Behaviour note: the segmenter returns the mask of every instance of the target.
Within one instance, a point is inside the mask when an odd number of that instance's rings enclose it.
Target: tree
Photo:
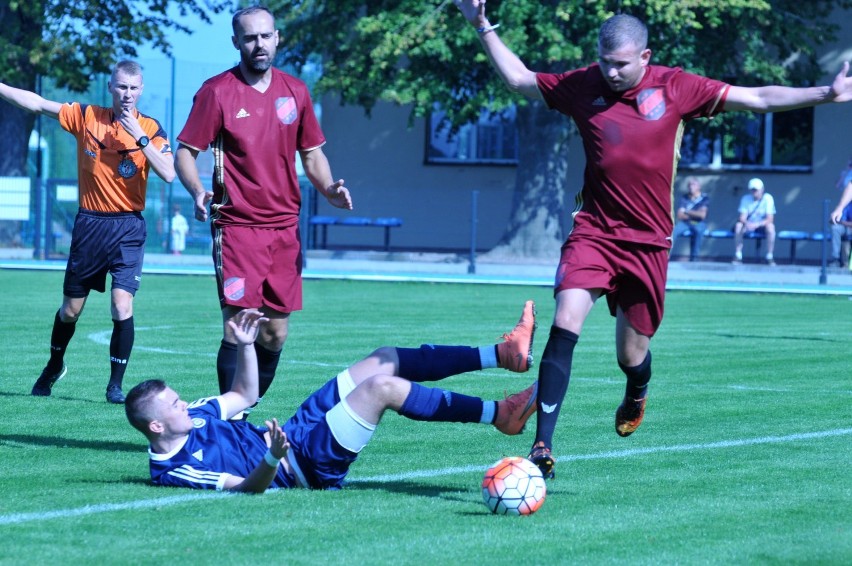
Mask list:
[[[175,7],[181,16],[192,12],[209,23],[207,11],[220,12],[232,3],[228,0],[150,0],[146,1],[118,0],[107,2],[88,0],[69,2],[62,0],[3,0],[0,4],[0,80],[10,86],[35,91],[39,76],[52,78],[58,86],[78,92],[85,91],[96,74],[108,73],[118,57],[137,57],[137,46],[150,44],[169,55],[171,49],[166,37],[167,30],[191,31],[168,17],[169,8]],[[0,126],[4,139],[4,151],[0,153],[0,176],[25,176],[29,136],[37,116],[4,103],[0,107]]]
[[[475,119],[483,108],[497,111],[516,104],[520,151],[511,219],[494,253],[552,258],[564,239],[560,223],[566,212],[565,197],[579,187],[566,187],[567,153],[573,126],[569,120],[551,114],[542,103],[519,99],[506,90],[491,69],[473,31],[450,0],[305,0],[295,3],[282,1],[269,7],[277,14],[284,44],[279,51],[281,62],[299,68],[319,55],[324,73],[316,85],[316,94],[335,92],[343,104],[362,106],[368,114],[380,100],[411,107],[410,119],[425,116],[439,103],[454,127]],[[491,0],[487,4],[490,22],[501,24],[500,36],[533,71],[559,71],[580,67],[596,60],[597,33],[601,22],[615,13],[631,13],[648,23],[654,63],[671,65],[743,86],[762,84],[812,84],[824,74],[816,58],[816,48],[835,38],[838,27],[830,18],[833,11],[852,7],[849,0]]]

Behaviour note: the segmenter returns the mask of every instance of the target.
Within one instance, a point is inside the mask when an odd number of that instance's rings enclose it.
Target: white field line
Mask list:
[[[846,428],[808,433],[801,433],[783,436],[770,436],[747,439],[724,441],[702,444],[690,444],[632,449],[589,454],[582,454],[565,456],[554,458],[558,462],[566,462],[590,460],[625,458],[659,453],[680,452],[688,452],[711,449],[734,448],[755,445],[781,443],[827,438],[852,434],[852,428]],[[424,470],[354,479],[349,483],[370,482],[385,483],[423,477],[431,477],[483,470],[483,466],[467,466],[437,470]]]
[[[184,495],[122,503],[89,505],[72,509],[27,513],[0,515],[0,525],[18,524],[51,519],[61,519],[98,514],[106,512],[144,509],[170,506],[215,497],[225,497],[235,495],[230,492],[191,492]]]
[[[738,448],[746,446],[814,440],[848,435],[852,434],[852,427],[807,433],[800,433],[782,436],[766,436],[757,438],[722,441],[710,443],[662,446],[556,457],[557,462],[626,458],[658,453],[689,452],[712,449]],[[63,519],[119,511],[165,507],[214,498],[220,498],[234,495],[228,492],[190,492],[176,496],[121,503],[89,505],[73,509],[0,515],[0,525],[13,525],[52,519]],[[443,476],[483,471],[484,465],[471,465],[433,470],[418,470],[396,474],[382,475],[353,479],[348,483],[388,483],[426,477],[430,478]]]

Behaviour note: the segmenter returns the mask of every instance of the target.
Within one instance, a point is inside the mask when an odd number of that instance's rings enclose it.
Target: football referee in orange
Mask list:
[[[107,272],[111,275],[111,311],[113,327],[109,351],[111,370],[106,392],[107,402],[119,404],[125,401],[121,386],[134,341],[133,298],[140,284],[147,227],[141,213],[145,207],[146,189],[150,168],[167,183],[175,178],[172,152],[166,133],[157,121],[140,113],[135,107],[144,89],[141,68],[136,62],[124,60],[114,65],[108,88],[112,98],[112,107],[108,108],[74,102],[65,104],[47,100],[35,93],[0,84],[0,98],[22,109],[58,119],[62,128],[74,135],[77,141],[78,182],[80,207],[74,223],[69,257],[65,273],[62,304],[55,316],[50,342],[50,359],[32,388],[32,396],[49,396],[53,385],[67,373],[64,356],[90,291],[104,292]]]

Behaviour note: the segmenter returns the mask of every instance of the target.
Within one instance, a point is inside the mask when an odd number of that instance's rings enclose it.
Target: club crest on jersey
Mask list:
[[[245,293],[245,278],[231,277],[224,282],[223,289],[223,293],[228,299],[236,301],[243,298]]]
[[[647,120],[657,120],[665,114],[666,107],[662,89],[656,88],[642,90],[638,95],[637,102],[639,113]]]
[[[276,100],[276,112],[279,119],[283,124],[291,124],[297,119],[297,109],[295,100],[291,97],[281,97]]]
[[[197,418],[197,417],[192,419],[193,427],[197,429],[200,428],[204,427],[206,423],[206,420],[202,418]]]

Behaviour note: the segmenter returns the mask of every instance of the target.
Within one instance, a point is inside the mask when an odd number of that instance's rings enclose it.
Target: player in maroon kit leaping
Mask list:
[[[616,317],[616,349],[618,365],[627,376],[626,393],[615,414],[615,431],[621,436],[631,435],[642,422],[651,372],[650,340],[662,320],[670,238],[673,229],[672,194],[680,137],[684,121],[728,111],[776,112],[831,102],[844,102],[852,99],[852,78],[847,77],[848,61],[830,86],[803,88],[772,86],[752,88],[737,87],[672,68],[650,65],[651,52],[647,47],[647,28],[638,18],[619,14],[605,21],[599,32],[598,62],[587,67],[558,74],[533,72],[501,41],[485,14],[485,0],[454,0],[464,17],[477,29],[481,42],[494,68],[510,90],[541,101],[573,119],[582,138],[586,155],[586,169],[571,233],[563,246],[555,283],[556,312],[540,367],[536,438],[529,456],[547,477],[553,477],[555,462],[551,452],[554,429],[569,382],[573,351],[586,318],[597,299],[605,294],[612,315]]]
[[[256,341],[261,397],[271,385],[287,335],[289,314],[302,308],[302,256],[298,225],[301,197],[294,154],[299,153],[306,175],[318,192],[337,208],[352,209],[352,200],[342,180],[335,181],[321,147],[325,142],[305,83],[272,67],[279,39],[272,13],[258,6],[240,10],[233,16],[233,46],[241,52],[239,65],[206,81],[195,96],[193,106],[183,131],[179,134],[176,167],[179,178],[194,199],[196,219],[207,220],[206,204],[211,201],[211,230],[213,237],[213,256],[223,317],[224,333],[217,361],[220,392],[230,391],[237,360],[237,342],[228,324],[243,308],[260,308],[267,319]],[[201,184],[195,158],[210,145],[213,149],[215,164],[212,194]]]

